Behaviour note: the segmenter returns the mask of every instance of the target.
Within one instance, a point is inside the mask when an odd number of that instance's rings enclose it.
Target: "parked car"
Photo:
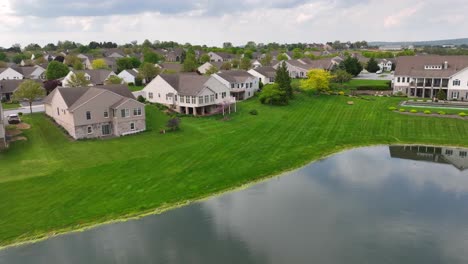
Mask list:
[[[8,124],[19,124],[21,122],[20,117],[16,114],[11,114],[9,115],[8,116]]]

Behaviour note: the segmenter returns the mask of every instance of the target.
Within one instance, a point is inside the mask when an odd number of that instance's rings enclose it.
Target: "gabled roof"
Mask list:
[[[97,85],[104,84],[105,80],[108,78],[111,73],[113,73],[112,71],[104,69],[100,69],[96,70],[87,70],[73,71],[74,73],[83,72],[89,75],[90,77],[90,82]]]
[[[123,50],[116,48],[112,48],[114,49],[109,49],[104,51],[103,55],[106,57],[110,56],[111,55],[114,53],[116,53],[124,57],[126,56],[125,52]]]
[[[127,72],[134,77],[138,77],[138,73],[139,74],[136,70],[132,69],[125,69],[127,70],[122,70]]]
[[[11,79],[9,80],[0,80],[0,94],[8,93],[12,93],[18,88],[21,83],[25,81],[24,79],[20,80]],[[36,81],[42,85],[42,82],[38,80],[36,80]]]
[[[464,69],[468,67],[468,56],[445,56],[431,55],[429,56],[408,56],[398,57],[396,61],[396,66],[395,75],[403,76],[426,77],[449,77]],[[441,65],[443,69],[425,69],[425,65]],[[447,62],[447,70],[443,67],[445,62]]]
[[[262,67],[258,67],[251,70],[253,70],[261,74],[266,77],[271,78],[275,78],[276,76],[276,71],[273,67],[269,66],[266,66]]]
[[[230,83],[240,83],[245,82],[248,78],[252,78],[255,77],[246,71],[240,70],[231,70],[229,71],[222,71],[216,74],[218,75],[218,76],[227,81]]]
[[[180,95],[189,96],[195,96],[206,87],[205,84],[209,79],[209,77],[196,74],[188,73],[183,73],[179,74],[164,74],[158,75],[173,87]]]
[[[219,56],[224,59],[230,59],[235,58],[235,55],[233,54],[228,53],[224,52],[211,52]]]
[[[22,74],[24,77],[29,78],[30,78],[32,73],[37,70],[40,66],[25,66],[23,67],[18,67],[12,68],[16,71]]]
[[[167,62],[158,64],[163,70],[169,70],[177,72],[181,72],[182,70],[183,65],[179,63],[168,63]]]
[[[328,70],[332,68],[333,64],[332,60],[330,59],[311,60],[309,59],[300,59],[298,60],[291,60],[285,61],[289,64],[298,68],[306,70],[315,69],[321,69]]]

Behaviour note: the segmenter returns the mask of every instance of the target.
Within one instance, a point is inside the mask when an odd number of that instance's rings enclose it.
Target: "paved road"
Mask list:
[[[4,111],[4,115],[5,117],[11,114],[16,114],[20,112],[21,112],[24,114],[29,114],[30,112],[29,106],[23,106],[17,109],[5,110]],[[33,113],[43,112],[45,111],[44,106],[43,104],[36,104],[38,105],[33,105],[32,108]]]
[[[357,79],[374,80],[392,80],[394,76],[393,74],[387,73],[382,74],[370,73],[361,73],[355,78]]]

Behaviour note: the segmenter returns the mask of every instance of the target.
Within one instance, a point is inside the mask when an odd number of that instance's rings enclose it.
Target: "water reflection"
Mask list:
[[[365,148],[349,151],[310,165],[282,177],[278,177],[244,190],[231,193],[157,216],[151,216],[139,220],[105,226],[81,233],[65,235],[35,244],[0,251],[0,263],[206,263],[406,263],[468,263],[468,182],[468,170],[460,170],[460,163],[445,162],[444,151],[433,151],[438,156],[422,160],[412,157],[423,151],[402,146]]]

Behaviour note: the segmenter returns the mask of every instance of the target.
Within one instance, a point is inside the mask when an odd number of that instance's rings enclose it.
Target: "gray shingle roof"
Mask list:
[[[22,80],[0,80],[0,94],[11,93],[12,93],[18,88],[21,83],[25,81],[24,79]],[[41,84],[42,86],[42,81],[38,80],[34,80],[37,82]]]
[[[276,77],[276,71],[273,67],[269,66],[265,66],[263,67],[259,67],[252,69],[255,71],[256,71],[264,76],[269,78],[273,78]]]
[[[462,70],[468,67],[468,56],[445,56],[431,55],[429,56],[408,56],[398,57],[396,61],[396,66],[395,75],[403,76],[422,77],[449,77]],[[431,69],[425,70],[424,67],[426,65],[441,65],[443,66],[446,61],[448,64],[448,68],[440,70],[441,69]]]
[[[206,87],[205,84],[209,78],[208,76],[202,76],[197,74],[187,73],[183,73],[181,74],[162,74],[159,76],[172,86],[179,94],[187,96],[195,96],[202,90]]]
[[[89,75],[90,77],[90,82],[95,85],[102,85],[112,72],[112,71],[104,69],[99,69],[97,70],[89,70],[73,71],[76,72],[83,72]]]
[[[231,83],[240,83],[244,82],[249,78],[255,77],[246,71],[240,70],[231,70],[229,71],[222,71],[216,74],[225,80]]]

